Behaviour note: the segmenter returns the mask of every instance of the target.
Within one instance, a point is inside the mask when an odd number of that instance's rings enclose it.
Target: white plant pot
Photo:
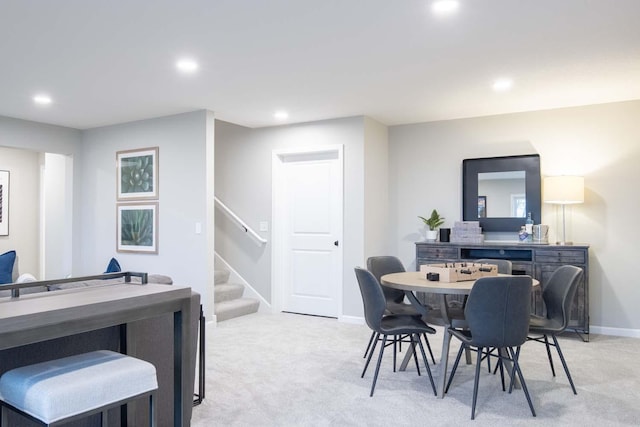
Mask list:
[[[426,240],[429,241],[436,241],[438,236],[438,230],[426,230]]]

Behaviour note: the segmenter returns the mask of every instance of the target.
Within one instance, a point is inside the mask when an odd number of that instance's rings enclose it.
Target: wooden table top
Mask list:
[[[475,280],[455,282],[427,281],[425,272],[413,271],[411,272],[405,272],[388,274],[381,277],[382,284],[391,288],[416,292],[424,292],[440,294],[453,294],[468,295],[473,287]],[[533,287],[539,286],[539,281],[533,279]],[[497,276],[510,276],[500,274]]]
[[[38,341],[44,338],[53,338],[94,329],[97,324],[107,325],[135,321],[163,311],[167,312],[180,309],[180,301],[190,298],[192,289],[186,286],[151,284],[130,284],[110,284],[23,295],[18,298],[0,298],[0,349],[16,346]],[[35,330],[42,330],[41,334]]]

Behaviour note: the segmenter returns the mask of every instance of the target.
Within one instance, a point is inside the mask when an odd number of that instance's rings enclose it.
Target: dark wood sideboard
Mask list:
[[[589,268],[588,245],[580,244],[565,246],[552,244],[546,245],[509,242],[476,244],[458,243],[424,242],[416,242],[416,269],[419,270],[420,265],[447,262],[463,262],[482,258],[505,259],[512,261],[513,269],[513,274],[529,275],[540,281],[541,287],[544,288],[545,283],[558,266],[565,265],[573,265],[583,269],[584,274],[571,307],[569,329],[584,335],[583,339],[588,339],[589,329]],[[545,310],[541,295],[541,290],[537,290],[532,296],[532,311],[543,316]],[[430,295],[421,295],[422,301],[431,305]]]

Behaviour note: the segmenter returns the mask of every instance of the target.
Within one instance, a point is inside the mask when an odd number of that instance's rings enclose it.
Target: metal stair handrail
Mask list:
[[[214,201],[217,206],[228,216],[242,229],[253,239],[260,244],[266,244],[267,240],[262,237],[258,234],[251,228],[217,197],[214,195]]]

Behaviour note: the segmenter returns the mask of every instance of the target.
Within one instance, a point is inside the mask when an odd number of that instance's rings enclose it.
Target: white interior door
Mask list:
[[[274,252],[274,268],[279,271],[274,275],[276,283],[280,282],[281,306],[282,311],[336,317],[340,314],[342,287],[342,150],[329,150],[281,154],[277,155],[279,163],[277,198],[274,202],[279,208],[274,210],[274,238],[281,250]]]

